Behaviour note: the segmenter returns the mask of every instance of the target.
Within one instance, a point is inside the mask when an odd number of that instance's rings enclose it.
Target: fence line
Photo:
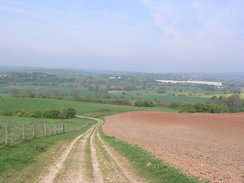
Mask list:
[[[15,122],[9,123],[0,122],[0,147],[1,147],[5,145],[16,144],[22,141],[34,138],[41,138],[60,134],[79,130],[85,127],[91,123],[87,123],[77,127],[78,126],[70,126],[62,124],[52,124],[44,122],[23,123],[19,124],[14,121]]]

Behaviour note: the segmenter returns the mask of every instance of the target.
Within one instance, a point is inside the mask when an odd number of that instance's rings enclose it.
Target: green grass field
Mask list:
[[[16,180],[16,182],[25,182],[25,180],[29,180],[29,178],[23,180],[22,169],[32,166],[35,162],[39,161],[42,163],[47,163],[38,158],[40,155],[57,145],[72,139],[79,134],[83,132],[96,122],[86,119],[75,118],[73,119],[66,119],[62,120],[58,119],[26,118],[22,117],[4,116],[0,116],[0,182],[12,182],[12,180]],[[50,99],[35,99],[13,98],[0,98],[0,111],[30,110],[31,111],[38,110],[59,109],[63,109],[69,107],[73,107],[77,109],[80,109],[78,102],[56,100]],[[8,126],[8,145],[5,145],[5,137],[6,123]],[[46,124],[46,136],[43,136],[43,125]],[[26,140],[23,140],[23,125],[25,128],[25,134]],[[35,136],[33,139],[33,123],[35,126]],[[66,133],[62,133],[62,125],[64,125]],[[60,134],[55,135],[61,130]],[[85,108],[85,105],[81,106]],[[59,128],[59,131],[55,130]]]
[[[106,104],[88,103],[76,101],[62,100],[54,99],[32,98],[17,98],[4,97],[0,98],[0,111],[8,111],[25,110],[29,111],[42,110],[48,110],[55,109],[60,110],[70,108],[74,108],[77,112],[77,114],[98,113],[104,113],[108,114],[119,113],[130,111],[146,111],[150,110],[159,111],[172,112],[176,112],[176,110],[165,108],[140,107],[128,106],[122,106]]]
[[[125,106],[112,105],[108,104],[103,104],[87,103],[75,101],[53,99],[33,98],[18,98],[2,97],[0,100],[0,111],[11,111],[24,110],[29,111],[44,110],[48,110],[55,109],[60,110],[70,108],[74,108],[77,112],[77,114],[84,115],[88,115],[96,117],[108,115],[130,111],[138,111],[149,110],[171,112],[177,112],[174,110],[165,108],[161,108]],[[79,119],[63,120],[42,119],[38,118],[24,118],[18,117],[0,116],[0,144],[4,145],[5,127],[8,123],[8,130],[7,130],[9,134],[8,138],[9,144],[14,143],[23,138],[22,132],[25,128],[26,138],[32,138],[33,124],[35,124],[36,136],[39,137],[43,136],[43,128],[47,129],[44,134],[52,134],[56,133],[56,129],[60,129],[57,132],[62,131],[62,125],[64,125],[66,131],[72,131],[79,128],[83,123],[83,121]]]
[[[0,182],[3,183],[15,182],[22,183],[30,183],[36,181],[36,176],[40,176],[40,167],[46,166],[50,164],[53,159],[54,153],[58,153],[63,146],[71,141],[75,137],[79,134],[83,133],[96,122],[92,122],[85,127],[78,131],[52,136],[44,138],[38,138],[30,140],[24,141],[15,145],[7,146],[3,148],[0,148]]]
[[[184,101],[193,103],[205,101],[206,99],[206,98],[199,96],[186,96],[190,94],[188,93],[182,93],[172,92],[176,94],[176,96],[170,96],[167,94],[159,94],[154,91],[149,91],[139,90],[137,91],[128,91],[123,94],[123,92],[116,92],[109,94],[112,96],[120,97],[124,97],[131,100],[156,100],[174,102],[179,102]],[[187,95],[185,96],[179,96],[181,95]]]
[[[57,86],[38,86],[20,85],[21,84],[14,86],[4,86],[0,88],[0,92],[1,96],[10,96],[10,93],[11,89],[16,88],[18,88],[19,92],[23,94],[25,92],[28,90],[30,90],[38,94],[38,93],[49,92],[57,92],[61,94],[67,95],[67,96],[71,95],[73,91],[78,89],[81,95],[85,97],[90,94],[92,93],[92,92],[85,88],[80,86],[78,87],[73,84],[62,83]]]
[[[77,131],[78,130],[84,127],[91,120],[77,118],[73,119],[68,119],[62,120],[52,119],[30,118],[17,117],[5,116],[1,116],[0,114],[0,147],[5,144],[5,141],[6,125],[8,125],[8,144],[14,144],[18,143],[23,140],[23,128],[25,131],[25,139],[29,139],[33,138],[33,126],[34,124],[35,132],[35,137],[39,137],[55,135],[57,133],[63,133],[63,129],[62,128],[64,124],[64,128],[65,132]]]

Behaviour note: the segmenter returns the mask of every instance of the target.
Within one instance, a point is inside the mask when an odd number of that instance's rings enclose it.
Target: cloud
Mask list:
[[[216,2],[204,0],[173,1],[145,0],[140,0],[150,11],[155,25],[162,31],[162,35],[159,41],[160,43],[157,56],[158,58],[174,60],[202,60],[204,61],[244,59],[244,46],[242,37],[239,35],[244,35],[243,29],[244,25],[241,26],[241,21],[243,17],[242,9],[238,5],[237,0],[230,3],[223,2],[222,4],[216,4]]]

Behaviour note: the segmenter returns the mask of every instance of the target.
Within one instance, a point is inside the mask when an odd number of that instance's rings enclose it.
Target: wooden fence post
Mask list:
[[[35,137],[35,124],[33,122],[32,135],[34,139]]]
[[[23,140],[27,139],[26,138],[25,131],[25,124],[23,124],[23,129],[22,134],[23,132]]]
[[[9,125],[5,124],[5,143],[7,146],[8,142],[8,126]]]
[[[57,135],[57,125],[55,125],[55,135]]]
[[[46,123],[44,123],[44,135],[46,138],[47,134]]]
[[[65,128],[63,123],[62,126],[62,132],[65,133]]]
[[[44,123],[41,124],[42,137],[44,137]]]

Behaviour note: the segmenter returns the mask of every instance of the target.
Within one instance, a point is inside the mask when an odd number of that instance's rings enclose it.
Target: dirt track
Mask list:
[[[98,122],[95,126],[91,127],[88,131],[80,135],[73,140],[64,150],[60,157],[59,156],[55,162],[46,168],[49,170],[40,177],[39,183],[84,183],[108,183],[112,182],[125,183],[131,182],[132,183],[142,183],[145,181],[140,178],[136,176],[132,170],[130,165],[126,159],[120,155],[111,147],[104,142],[99,133],[98,128],[104,121],[95,118],[80,116],[78,117],[83,118],[94,120]]]
[[[168,163],[183,169],[189,176],[199,176],[210,180],[217,183],[244,183],[244,113],[232,114],[185,114],[158,112],[149,112],[130,112],[107,117],[105,125],[103,127],[104,131],[107,135],[114,136],[130,143],[138,145],[151,152]]]

